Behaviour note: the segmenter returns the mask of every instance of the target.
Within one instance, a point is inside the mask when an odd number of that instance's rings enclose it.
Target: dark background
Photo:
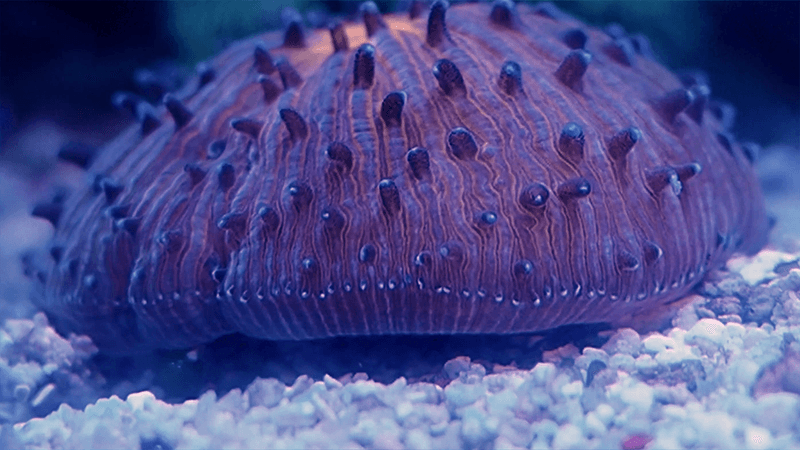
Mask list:
[[[101,142],[125,126],[125,117],[114,110],[109,100],[113,91],[134,89],[133,74],[137,68],[179,64],[187,68],[221,50],[228,42],[264,29],[280,27],[280,8],[291,3],[305,14],[314,10],[312,19],[325,12],[347,16],[357,9],[358,2],[336,1],[281,1],[251,2],[45,2],[0,2],[0,159],[8,159],[8,138],[35,120],[50,119],[67,133]],[[618,21],[630,32],[641,32],[649,36],[659,57],[671,68],[701,67],[710,73],[713,96],[730,101],[738,107],[736,134],[744,140],[754,140],[763,144],[785,143],[797,148],[800,125],[800,95],[799,2],[724,1],[706,2],[619,2],[589,1],[558,3],[561,8],[596,26]],[[382,11],[396,9],[395,1],[377,2]]]

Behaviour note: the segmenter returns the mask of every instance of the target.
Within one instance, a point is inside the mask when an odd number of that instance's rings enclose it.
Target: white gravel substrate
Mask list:
[[[765,250],[755,257],[730,260],[727,270],[713,273],[690,302],[677,313],[671,328],[644,336],[631,329],[613,330],[602,348],[585,347],[581,352],[572,344],[544,353],[543,361],[528,371],[497,365],[489,370],[463,356],[447,362],[442,372],[452,380],[444,386],[422,382],[410,383],[403,377],[386,386],[362,375],[314,380],[303,374],[290,387],[275,379],[256,379],[243,391],[236,388],[220,398],[212,391],[180,404],[168,404],[147,391],[101,399],[80,410],[63,404],[51,414],[4,427],[0,436],[0,447],[89,449],[128,448],[156,449],[279,448],[433,448],[628,448],[800,448],[800,272],[796,262],[800,255]],[[74,381],[66,391],[79,397],[85,385],[81,383],[82,364],[94,350],[83,338],[62,339],[51,329],[42,314],[31,320],[7,320],[0,332],[0,388],[7,420],[24,413],[17,411],[47,401],[47,375],[57,372]]]

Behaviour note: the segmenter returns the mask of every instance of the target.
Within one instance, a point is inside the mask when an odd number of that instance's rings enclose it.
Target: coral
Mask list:
[[[162,104],[153,106],[134,94],[120,93],[113,100],[141,121],[98,152],[84,146],[66,146],[58,156],[91,172],[91,184],[62,202],[40,204],[32,212],[57,226],[49,268],[34,269],[44,291],[39,300],[58,326],[89,334],[102,351],[124,353],[156,347],[187,347],[235,332],[272,340],[403,333],[503,333],[542,330],[573,323],[637,321],[636,317],[684,295],[710,269],[720,265],[735,251],[755,252],[764,242],[767,225],[762,196],[753,171],[754,145],[736,143],[709,103],[710,90],[701,76],[678,78],[652,59],[644,40],[617,30],[607,34],[583,24],[549,5],[479,4],[453,6],[434,2],[425,18],[417,13],[382,15],[371,1],[361,7],[363,24],[339,23],[327,30],[306,30],[290,10],[287,30],[241,41],[198,68],[198,74],[181,90],[164,94]],[[761,318],[769,304],[750,308]]]

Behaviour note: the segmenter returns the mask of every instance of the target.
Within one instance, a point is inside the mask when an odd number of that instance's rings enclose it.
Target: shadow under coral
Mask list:
[[[543,353],[570,343],[581,349],[587,346],[601,347],[607,339],[602,331],[610,328],[603,324],[563,326],[546,334],[341,337],[308,341],[263,341],[236,334],[223,337],[211,343],[191,350],[159,351],[142,355],[124,357],[96,355],[90,363],[112,386],[110,394],[125,395],[133,390],[148,389],[167,402],[179,402],[198,397],[210,388],[221,395],[235,388],[245,389],[256,377],[277,379],[290,386],[302,375],[320,381],[326,374],[342,381],[368,379],[387,384],[402,376],[410,382],[423,381],[445,385],[451,380],[444,368],[447,361],[464,356],[484,366],[488,374],[514,368],[529,369],[542,360]]]

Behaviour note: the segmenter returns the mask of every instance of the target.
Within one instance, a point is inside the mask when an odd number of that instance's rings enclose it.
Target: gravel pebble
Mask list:
[[[642,335],[630,328],[609,331],[605,342],[580,348],[575,342],[543,352],[540,363],[528,368],[518,368],[515,361],[478,361],[466,356],[453,357],[428,376],[411,379],[400,376],[386,383],[375,380],[370,373],[348,373],[341,376],[301,374],[287,380],[255,377],[240,389],[208,390],[193,400],[167,401],[159,389],[136,389],[136,385],[147,385],[147,377],[114,387],[120,395],[100,395],[109,390],[92,364],[96,349],[85,336],[60,337],[41,313],[29,319],[5,319],[0,328],[0,448],[77,449],[102,448],[176,449],[193,448],[379,448],[383,449],[594,448],[800,448],[800,324],[800,269],[777,270],[764,262],[778,263],[799,256],[765,251],[769,254],[733,261],[727,269],[713,273],[676,314],[672,327]],[[185,365],[202,364],[206,355],[195,350],[186,355]]]

